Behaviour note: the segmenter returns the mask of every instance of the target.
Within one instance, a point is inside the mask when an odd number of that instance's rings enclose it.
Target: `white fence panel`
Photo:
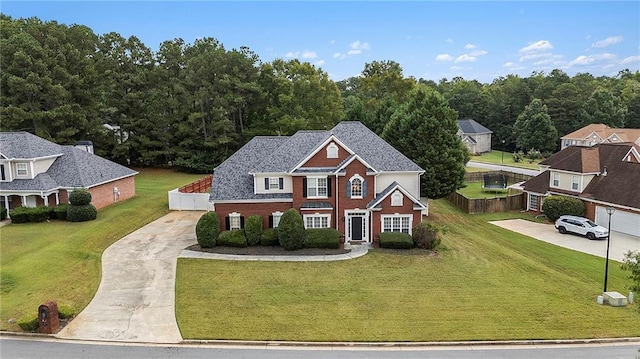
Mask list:
[[[206,210],[210,211],[213,210],[213,206],[209,199],[210,196],[209,193],[180,193],[177,188],[168,192],[169,206],[169,210],[195,210],[197,211]]]

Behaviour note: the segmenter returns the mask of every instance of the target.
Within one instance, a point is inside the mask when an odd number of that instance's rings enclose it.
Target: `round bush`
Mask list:
[[[440,228],[434,224],[426,222],[422,222],[415,226],[412,231],[412,235],[413,241],[415,246],[419,248],[431,250],[435,249],[441,242],[439,235]]]
[[[552,195],[545,198],[542,207],[543,213],[552,221],[557,220],[560,216],[565,215],[584,216],[586,209],[585,205],[580,199],[569,197]]]
[[[69,203],[74,206],[90,205],[92,198],[92,196],[87,190],[83,189],[74,189],[69,195]]]
[[[244,232],[241,228],[240,230],[236,230],[222,231],[219,236],[218,241],[218,245],[222,246],[237,247],[242,248],[247,247],[247,241]]]
[[[196,225],[196,235],[198,244],[203,248],[210,248],[215,246],[217,240],[220,233],[220,221],[216,212],[207,212],[201,216]]]
[[[72,222],[81,222],[93,220],[97,219],[97,210],[93,205],[89,204],[87,205],[72,205],[67,208],[67,221]]]
[[[245,229],[245,235],[247,239],[248,245],[251,246],[259,245],[263,231],[263,223],[262,216],[258,215],[253,215],[248,217],[246,221],[244,231]]]
[[[279,245],[277,228],[268,228],[263,231],[260,242],[260,245],[265,246],[275,246]]]
[[[286,250],[291,250],[302,249],[305,237],[305,230],[302,217],[298,211],[292,208],[284,212],[280,220],[278,227],[278,236],[280,245]]]

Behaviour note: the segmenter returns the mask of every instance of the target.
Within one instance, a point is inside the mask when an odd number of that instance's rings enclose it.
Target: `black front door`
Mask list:
[[[363,221],[362,217],[352,217],[351,220],[351,240],[358,241],[364,240],[363,239],[363,230],[362,221]]]

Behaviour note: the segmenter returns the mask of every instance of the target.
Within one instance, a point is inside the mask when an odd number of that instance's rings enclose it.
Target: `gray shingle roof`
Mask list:
[[[8,158],[15,158],[24,159],[59,155],[46,172],[39,174],[33,179],[16,179],[11,182],[3,182],[1,186],[2,190],[16,190],[49,191],[60,187],[65,188],[83,187],[87,188],[136,174],[137,172],[126,167],[98,156],[76,148],[72,146],[59,145],[26,132],[5,132],[0,134],[0,146],[2,154]]]
[[[458,126],[461,131],[465,134],[476,134],[491,133],[493,132],[472,119],[464,119],[462,120],[458,120]]]
[[[258,173],[267,173],[271,172],[280,173],[288,172],[314,150],[321,143],[330,137],[330,133],[326,131],[299,131],[290,137],[279,137],[285,139],[277,149],[271,153],[260,158],[262,161],[253,168],[251,172]]]

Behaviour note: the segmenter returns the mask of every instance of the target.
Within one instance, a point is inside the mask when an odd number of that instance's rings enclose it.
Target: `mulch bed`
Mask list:
[[[218,246],[211,248],[202,248],[196,244],[185,248],[189,250],[212,253],[239,255],[254,255],[277,256],[294,256],[305,255],[309,256],[332,255],[342,254],[351,252],[351,249],[333,249],[311,248],[303,248],[298,250],[288,251],[279,246],[255,246],[242,248]]]

